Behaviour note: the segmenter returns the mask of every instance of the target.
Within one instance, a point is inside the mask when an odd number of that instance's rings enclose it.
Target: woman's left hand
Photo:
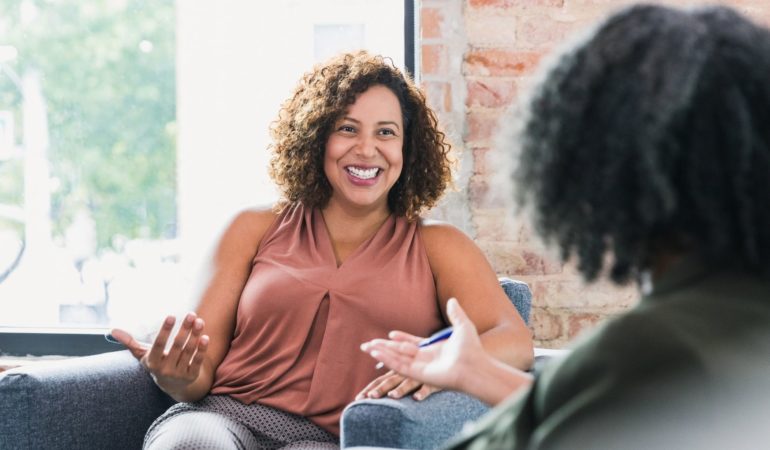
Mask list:
[[[420,401],[426,398],[433,393],[441,390],[440,388],[425,384],[397,373],[392,370],[376,378],[370,383],[356,396],[356,400],[367,398],[380,398],[384,396],[396,399],[401,398],[413,392],[412,396],[415,400]]]

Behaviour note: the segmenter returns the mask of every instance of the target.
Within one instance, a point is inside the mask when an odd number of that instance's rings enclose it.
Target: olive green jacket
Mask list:
[[[629,312],[609,321],[576,344],[569,355],[546,366],[526,392],[514,394],[484,417],[448,447],[453,449],[596,448],[620,449],[717,448],[755,448],[770,437],[770,281],[738,273],[709,270],[690,260],[678,265],[657,281],[652,293],[643,297],[639,304]]]

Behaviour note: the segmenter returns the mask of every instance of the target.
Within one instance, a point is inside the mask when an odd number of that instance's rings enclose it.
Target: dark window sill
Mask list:
[[[0,356],[43,356],[47,355],[68,356],[83,356],[109,352],[123,349],[122,346],[107,341],[104,336],[109,330],[103,329],[79,328],[75,329],[59,328],[22,328],[0,327]]]

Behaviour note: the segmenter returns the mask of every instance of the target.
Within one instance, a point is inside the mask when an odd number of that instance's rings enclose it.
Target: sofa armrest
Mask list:
[[[127,350],[91,356],[36,364],[7,371],[0,376],[0,448],[5,449],[136,449],[141,448],[144,435],[150,424],[174,402],[154,384],[151,378]]]
[[[500,277],[498,280],[503,290],[518,312],[526,324],[529,324],[532,299],[532,294],[527,283],[505,277]]]
[[[488,406],[475,398],[462,393],[450,391],[440,391],[419,402],[407,397],[397,400],[388,398],[359,400],[348,405],[343,412],[341,420],[341,447],[368,446],[407,449],[434,449],[461,431],[464,424],[477,418],[489,410]]]

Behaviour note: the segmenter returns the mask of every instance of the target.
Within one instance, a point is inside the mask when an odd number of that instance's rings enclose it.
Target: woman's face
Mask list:
[[[385,86],[376,85],[363,92],[335,124],[326,144],[324,163],[324,170],[333,190],[330,203],[338,202],[339,206],[370,209],[387,208],[387,194],[398,179],[403,167],[403,151],[404,134],[400,104],[394,93]]]

